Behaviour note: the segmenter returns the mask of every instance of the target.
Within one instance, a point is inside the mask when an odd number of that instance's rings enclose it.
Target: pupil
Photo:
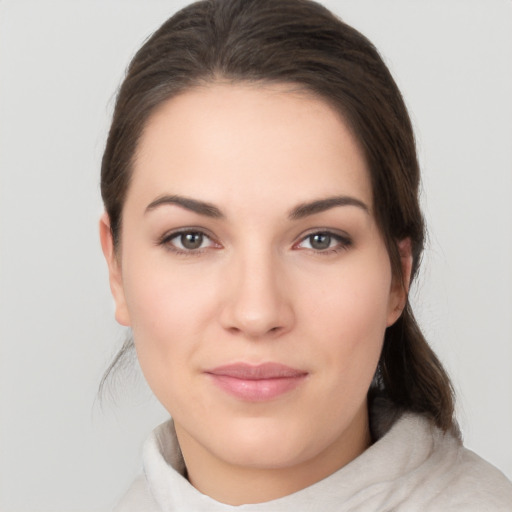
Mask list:
[[[319,233],[319,234],[312,235],[310,239],[311,246],[315,249],[320,250],[329,248],[331,241],[331,237],[327,234],[323,234]]]
[[[203,240],[203,235],[200,233],[187,233],[181,235],[181,242],[183,246],[187,249],[195,249],[199,248],[202,244]]]

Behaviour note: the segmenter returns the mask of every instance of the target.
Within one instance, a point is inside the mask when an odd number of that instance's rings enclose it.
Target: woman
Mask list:
[[[100,223],[101,244],[108,264],[118,323],[131,327],[141,368],[152,390],[174,419],[155,430],[144,451],[145,475],[134,483],[118,510],[229,510],[244,504],[246,510],[484,510],[508,510],[512,503],[512,486],[500,472],[461,446],[453,411],[451,382],[420,332],[406,296],[417,270],[425,236],[418,201],[419,173],[411,125],[399,91],[374,47],[361,35],[314,2],[295,0],[213,0],[195,3],[173,16],[149,39],[133,59],[119,94],[102,166],[102,194],[106,211]]]

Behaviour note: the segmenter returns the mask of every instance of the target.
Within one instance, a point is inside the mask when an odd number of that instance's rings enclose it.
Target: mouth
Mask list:
[[[266,363],[258,365],[252,365],[244,363],[236,363],[217,367],[205,372],[221,390],[241,400],[253,402],[261,402],[271,400],[294,390],[306,379],[308,372],[277,363]]]

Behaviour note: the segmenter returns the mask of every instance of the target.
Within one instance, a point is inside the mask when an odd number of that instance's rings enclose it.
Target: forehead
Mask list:
[[[134,165],[134,173],[128,197],[135,195],[147,199],[162,193],[184,194],[215,202],[228,202],[238,199],[247,203],[248,198],[257,197],[261,201],[297,202],[340,194],[353,194],[369,205],[373,204],[371,187],[364,155],[357,141],[340,115],[324,101],[310,94],[287,85],[234,84],[216,84],[194,88],[163,103],[148,120],[139,143]]]

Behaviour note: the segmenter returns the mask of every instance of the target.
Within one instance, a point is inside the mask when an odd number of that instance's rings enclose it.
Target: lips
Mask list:
[[[297,387],[304,381],[308,374],[307,372],[277,363],[266,363],[258,365],[251,365],[244,363],[235,363],[214,368],[205,372],[220,389],[241,400],[257,402],[272,400],[291,391]]]

